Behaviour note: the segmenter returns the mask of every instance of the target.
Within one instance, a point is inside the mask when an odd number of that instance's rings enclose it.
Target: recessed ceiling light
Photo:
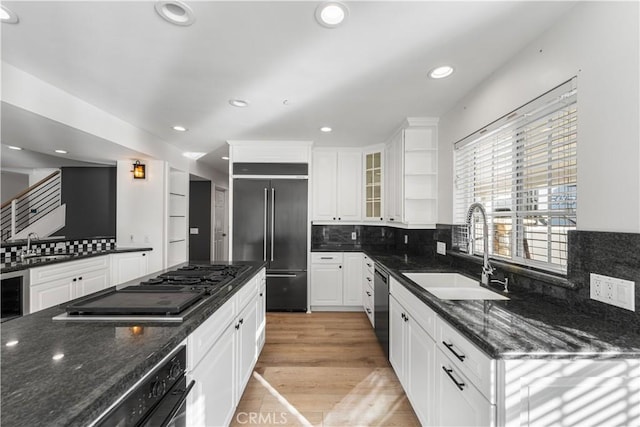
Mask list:
[[[327,126],[324,126],[320,128],[320,131],[327,133],[332,131],[332,128]]]
[[[229,99],[229,104],[236,107],[243,108],[248,106],[249,104],[249,102],[245,100],[239,99],[231,99],[230,101]]]
[[[56,149],[55,152],[55,153],[62,154],[67,154],[68,152],[64,150],[60,149]]]
[[[453,72],[454,71],[453,67],[445,65],[446,66],[440,66],[433,69],[429,72],[429,77],[436,79],[444,78],[450,76]]]
[[[222,156],[221,159],[225,160],[229,160],[229,157],[227,156]]]
[[[196,160],[204,156],[207,153],[201,152],[185,152],[184,151],[183,156],[191,159],[193,160]]]
[[[9,149],[16,150],[22,150],[22,148],[21,147],[13,146],[9,145],[11,146],[8,146]]]
[[[156,12],[165,20],[176,25],[185,26],[191,26],[195,21],[195,15],[189,6],[180,1],[174,0],[162,0],[156,2],[155,7]]]
[[[19,21],[18,17],[15,13],[5,6],[1,4],[0,9],[0,18],[3,23],[15,24]]]
[[[316,19],[319,24],[327,28],[335,28],[344,22],[348,15],[348,10],[346,6],[340,2],[331,1],[322,3],[316,8],[315,15]]]
[[[176,131],[182,132],[186,132],[188,129],[182,126],[177,125],[172,128]]]

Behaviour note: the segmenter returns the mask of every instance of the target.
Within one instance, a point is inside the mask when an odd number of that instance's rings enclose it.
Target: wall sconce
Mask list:
[[[137,159],[133,165],[133,170],[131,171],[133,174],[133,178],[136,179],[145,179],[146,177],[145,165],[140,163]]]

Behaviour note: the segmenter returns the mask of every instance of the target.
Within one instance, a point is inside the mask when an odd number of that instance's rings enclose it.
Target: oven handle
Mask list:
[[[176,415],[185,402],[187,398],[189,393],[196,383],[193,379],[186,388],[183,393],[178,402],[174,406],[171,410],[167,418],[162,422],[161,427],[165,427],[169,425],[173,422]]]

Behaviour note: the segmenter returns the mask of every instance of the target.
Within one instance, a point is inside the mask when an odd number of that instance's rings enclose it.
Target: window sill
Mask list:
[[[529,267],[513,264],[494,259],[489,259],[492,265],[506,272],[515,274],[546,282],[550,284],[568,289],[575,289],[578,287],[575,284],[570,282],[565,275],[554,274],[533,269]],[[482,266],[483,261],[482,257],[469,255],[468,254],[451,250],[447,250],[447,255],[473,262]]]

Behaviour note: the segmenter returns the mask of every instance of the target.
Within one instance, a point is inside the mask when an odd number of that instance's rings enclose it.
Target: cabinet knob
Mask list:
[[[235,327],[236,330],[239,330],[240,326],[240,324],[236,324]]]
[[[333,217],[333,220],[336,220],[336,217]]]
[[[82,280],[83,278],[84,277],[79,277],[78,280]]]
[[[143,252],[142,256],[146,256],[145,252],[144,254]]]
[[[75,282],[77,281],[77,278],[73,278],[72,281]]]
[[[340,264],[339,268],[341,269],[342,267]]]
[[[243,319],[242,317],[239,321],[240,324],[243,324]]]

